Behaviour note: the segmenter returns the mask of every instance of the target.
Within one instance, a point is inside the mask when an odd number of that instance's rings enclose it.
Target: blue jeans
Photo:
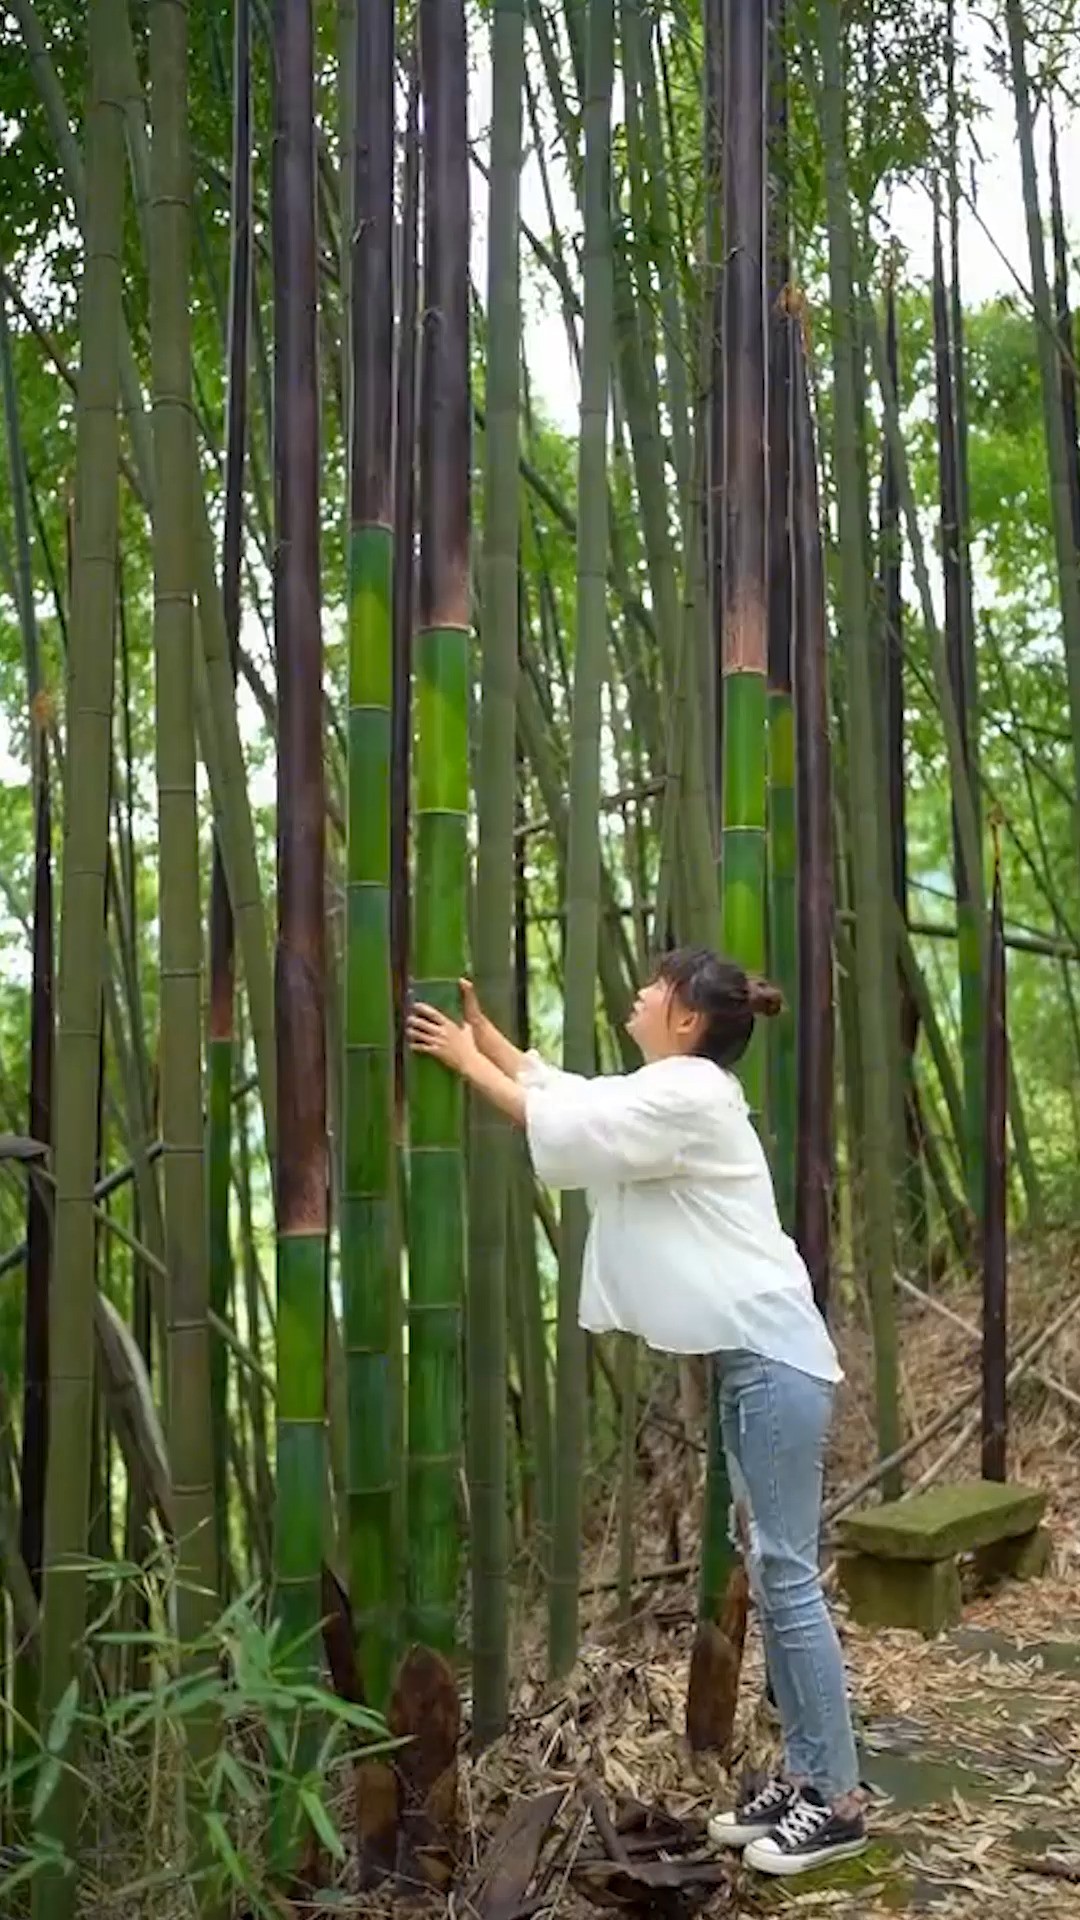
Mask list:
[[[722,1436],[735,1500],[745,1500],[750,1516],[750,1581],[762,1628],[767,1665],[783,1730],[786,1771],[791,1778],[809,1781],[829,1802],[859,1786],[859,1771],[841,1649],[823,1596],[818,1557],[825,1449],[834,1400],[831,1384],[745,1350],[716,1354]]]

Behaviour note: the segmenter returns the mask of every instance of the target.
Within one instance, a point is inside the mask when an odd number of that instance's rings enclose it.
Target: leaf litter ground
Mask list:
[[[784,1888],[735,1874],[729,1887],[689,1890],[683,1904],[714,1914],[790,1912],[876,1920],[898,1913],[936,1913],[950,1920],[1023,1909],[1032,1920],[1064,1920],[1080,1913],[1080,1415],[1039,1383],[1021,1381],[1015,1393],[1009,1473],[1047,1491],[1055,1562],[1045,1579],[968,1597],[961,1629],[929,1644],[911,1634],[862,1631],[836,1606],[857,1709],[865,1776],[872,1789],[872,1847],[862,1860]],[[507,1811],[525,1797],[560,1788],[567,1797],[553,1827],[560,1870],[543,1885],[543,1912],[579,1916],[602,1897],[572,1865],[573,1848],[599,1850],[581,1784],[595,1781],[611,1810],[640,1805],[661,1811],[701,1840],[707,1815],[743,1768],[764,1768],[776,1755],[776,1726],[764,1699],[760,1642],[752,1628],[746,1648],[732,1774],[707,1757],[691,1755],[683,1737],[687,1674],[694,1629],[692,1573],[637,1587],[638,1605],[628,1623],[615,1619],[615,1515],[596,1497],[584,1648],[575,1671],[562,1686],[545,1682],[541,1625],[532,1615],[521,1622],[515,1667],[514,1714],[506,1737],[466,1770],[468,1840],[477,1867]],[[675,1439],[683,1406],[660,1393],[641,1421],[647,1481],[638,1509],[638,1572],[655,1571],[665,1555],[692,1559],[702,1467],[696,1446]],[[902,1386],[906,1429],[917,1433],[975,1377],[979,1350],[963,1333],[926,1308],[904,1306]],[[872,1356],[866,1327],[854,1322],[840,1336],[846,1373],[829,1473],[830,1493],[856,1480],[873,1462]],[[1025,1329],[1047,1322],[1076,1281],[1072,1250],[1062,1248],[1053,1298],[1046,1282],[1047,1263],[1015,1259],[1012,1324]],[[1045,1368],[1075,1392],[1080,1390],[1080,1329],[1073,1327],[1044,1359]],[[662,1905],[623,1885],[620,1899],[608,1884],[602,1903],[659,1912]],[[949,1464],[952,1478],[978,1475],[974,1446]],[[972,1303],[957,1291],[941,1296],[970,1320]],[[943,1443],[913,1463],[921,1472]]]
[[[1020,1382],[1013,1401],[1010,1474],[1047,1490],[1055,1561],[1046,1579],[969,1600],[961,1629],[932,1645],[909,1634],[861,1632],[836,1605],[857,1709],[865,1775],[873,1789],[871,1850],[859,1861],[787,1887],[765,1884],[710,1856],[703,1841],[708,1811],[729,1797],[742,1770],[765,1768],[776,1756],[776,1725],[765,1703],[759,1641],[752,1624],[747,1643],[731,1773],[710,1757],[690,1755],[683,1733],[687,1677],[694,1632],[695,1558],[703,1474],[701,1379],[654,1364],[641,1408],[634,1523],[638,1583],[630,1620],[615,1617],[616,1505],[611,1489],[615,1436],[588,1482],[582,1654],[569,1680],[551,1686],[544,1676],[543,1606],[528,1545],[515,1566],[511,1721],[505,1737],[478,1759],[461,1758],[460,1795],[464,1860],[448,1908],[454,1920],[582,1920],[602,1907],[660,1917],[802,1914],[859,1920],[926,1912],[957,1920],[1025,1911],[1025,1920],[1064,1920],[1080,1915],[1080,1411],[1036,1382]],[[902,1409],[907,1432],[918,1432],[977,1376],[978,1346],[931,1310],[903,1305]],[[840,1333],[846,1371],[829,1468],[830,1495],[858,1479],[873,1463],[872,1358],[868,1331],[856,1312]],[[1017,1334],[1048,1323],[1080,1279],[1076,1251],[1064,1242],[1037,1259],[1014,1255],[1012,1321]],[[443,1898],[359,1892],[353,1860],[337,1888],[303,1908],[305,1916],[449,1911]],[[84,1881],[79,1920],[136,1919],[174,1909],[162,1891],[146,1900],[91,1870]],[[1074,1322],[1044,1360],[1046,1370],[1080,1393],[1080,1323]],[[343,1835],[354,1830],[353,1785],[344,1780],[337,1812]],[[972,1320],[971,1290],[957,1287],[938,1296]],[[979,1472],[971,1448],[948,1469],[957,1478]],[[920,1472],[937,1454],[941,1441],[912,1464]]]

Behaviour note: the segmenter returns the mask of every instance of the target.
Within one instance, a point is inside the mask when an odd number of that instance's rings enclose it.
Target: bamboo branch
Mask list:
[[[981,1332],[966,1319],[934,1296],[901,1274],[896,1275],[896,1284],[909,1296],[934,1312],[975,1343],[982,1340]],[[1054,1376],[1032,1365],[1028,1370],[1043,1386],[1073,1407],[1080,1409],[1080,1394]]]

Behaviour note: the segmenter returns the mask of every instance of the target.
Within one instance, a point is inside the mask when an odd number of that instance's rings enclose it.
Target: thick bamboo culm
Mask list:
[[[355,102],[350,364],[352,407],[350,470],[348,768],[341,1259],[349,1425],[348,1476],[350,1590],[362,1680],[369,1705],[386,1708],[400,1634],[397,1608],[398,1514],[395,1411],[401,1394],[400,1264],[397,1252],[394,1133],[394,1014],[391,971],[391,783],[394,674],[393,587],[394,581],[393,378],[394,0],[375,0],[359,9],[352,94]]]

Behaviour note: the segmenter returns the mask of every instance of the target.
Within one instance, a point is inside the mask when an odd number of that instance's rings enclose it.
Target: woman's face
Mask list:
[[[685,1008],[669,982],[658,976],[640,989],[626,1025],[627,1030],[647,1062],[692,1052],[698,1043],[702,1017]]]

